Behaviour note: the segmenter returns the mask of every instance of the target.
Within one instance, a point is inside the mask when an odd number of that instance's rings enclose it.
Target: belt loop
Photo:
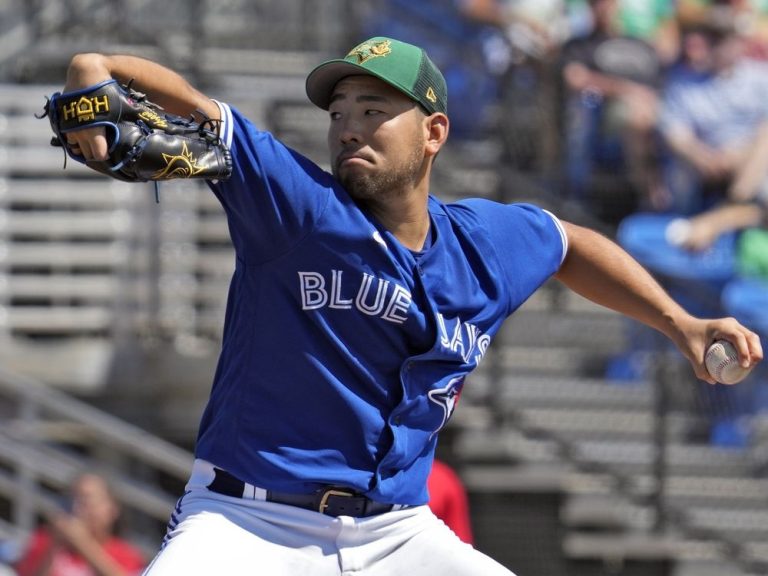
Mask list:
[[[214,477],[212,482],[208,485],[208,489],[214,492],[238,498],[243,498],[245,495],[245,484],[223,470],[218,468],[214,468]]]
[[[243,498],[245,499],[258,500],[263,501],[267,500],[267,490],[253,485],[248,483],[244,483]]]

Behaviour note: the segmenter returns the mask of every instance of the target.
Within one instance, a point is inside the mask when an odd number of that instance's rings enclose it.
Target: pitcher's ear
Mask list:
[[[442,113],[438,112],[431,115],[426,119],[428,130],[427,143],[427,147],[432,149],[432,154],[436,154],[445,143],[448,137],[450,125],[448,117]]]

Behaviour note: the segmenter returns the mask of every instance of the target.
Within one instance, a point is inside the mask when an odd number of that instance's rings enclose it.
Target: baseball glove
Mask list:
[[[95,170],[117,179],[132,182],[156,181],[178,178],[192,178],[222,180],[231,176],[232,165],[229,151],[217,134],[215,121],[207,120],[200,122],[167,113],[159,106],[147,100],[145,95],[112,79],[80,90],[55,94],[47,100],[42,118],[48,116],[55,136],[50,143],[55,146],[62,146],[69,156]],[[104,161],[92,161],[75,152],[66,140],[66,133],[96,126],[105,126],[108,145],[108,159]]]

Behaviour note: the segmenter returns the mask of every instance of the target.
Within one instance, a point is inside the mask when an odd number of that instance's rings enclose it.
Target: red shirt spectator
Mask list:
[[[32,534],[26,553],[23,558],[15,568],[20,576],[39,574],[46,574],[50,576],[93,576],[97,574],[86,559],[80,554],[70,548],[62,547],[58,545],[54,536],[45,528],[40,528]],[[140,552],[132,545],[116,537],[111,537],[100,545],[104,553],[111,557],[128,574],[140,574],[146,564]],[[47,563],[49,554],[51,555],[50,564],[48,570],[39,571]]]
[[[80,476],[73,482],[71,492],[71,510],[50,515],[46,526],[41,527],[31,536],[24,553],[15,567],[19,576],[130,576],[140,574],[145,566],[143,555],[137,548],[114,534],[114,527],[120,513],[120,508],[117,500],[112,493],[105,478],[95,474],[86,473]]]
[[[433,465],[428,481],[428,489],[430,496],[429,505],[434,514],[453,530],[460,539],[469,544],[473,544],[473,538],[467,493],[462,481],[453,469],[446,464],[436,459]]]

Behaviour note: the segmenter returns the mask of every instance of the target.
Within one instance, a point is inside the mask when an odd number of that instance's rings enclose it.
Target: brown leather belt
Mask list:
[[[351,489],[337,486],[326,486],[312,493],[306,494],[301,494],[278,492],[270,490],[266,491],[266,501],[299,507],[335,517],[339,516],[366,517],[404,508],[403,506],[377,502]],[[214,480],[207,486],[208,490],[220,494],[235,497],[242,498],[245,487],[245,483],[226,471],[218,468],[214,468]]]

